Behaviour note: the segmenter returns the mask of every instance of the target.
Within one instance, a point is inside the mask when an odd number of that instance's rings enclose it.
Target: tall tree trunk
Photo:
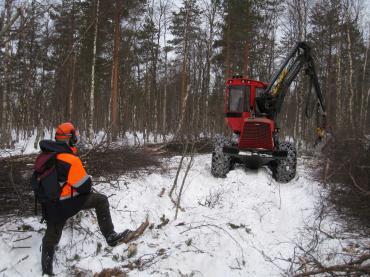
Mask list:
[[[1,142],[7,145],[10,141],[10,132],[9,128],[10,125],[8,121],[9,117],[8,104],[8,97],[10,85],[10,62],[11,48],[9,40],[9,30],[6,30],[3,34],[5,43],[4,64],[4,81],[2,95],[2,108],[1,123],[2,133],[1,138]],[[12,0],[5,0],[5,9],[6,27],[12,22],[11,16]]]
[[[364,123],[363,128],[363,133],[368,133],[370,128],[368,124],[366,124],[367,122],[368,115],[368,111],[367,107],[369,106],[370,90],[370,88],[368,88],[366,94],[366,96],[364,98],[364,108],[365,106],[363,118]]]
[[[167,62],[168,58],[167,42],[166,38],[167,32],[167,21],[166,17],[167,15],[166,4],[163,5],[161,1],[161,9],[163,9],[164,23],[164,56],[165,54],[164,61],[164,88],[163,95],[162,116],[162,130],[163,140],[166,141],[166,136],[167,130],[166,126],[167,120],[166,116],[167,106],[167,90],[168,70],[168,66]]]
[[[346,24],[347,26],[346,30],[347,40],[347,50],[349,62],[349,72],[348,76],[349,96],[348,106],[349,108],[349,126],[353,127],[353,122],[354,124],[353,117],[353,110],[354,96],[353,79],[353,75],[354,71],[353,67],[352,50],[352,43],[350,31],[350,9],[348,1],[347,2],[347,20]]]
[[[248,3],[246,3],[246,25],[245,27],[246,39],[244,47],[244,56],[243,71],[243,75],[244,77],[248,77],[249,56],[250,44],[250,35],[249,35],[251,30],[250,13],[250,6],[249,2],[247,1]]]
[[[74,49],[75,45],[75,37],[74,33],[75,27],[75,3],[73,0],[72,5],[71,26],[70,42],[70,46],[72,59],[71,66],[70,87],[68,101],[68,117],[70,121],[72,121],[73,111],[73,98],[75,86],[75,77],[76,59],[76,55],[77,55]]]
[[[154,50],[153,64],[152,69],[152,78],[154,98],[154,142],[157,142],[158,130],[160,115],[160,99],[158,93],[158,89],[157,74],[158,69],[160,40],[162,29],[161,21],[162,17],[162,13],[160,13],[158,21],[158,25],[156,37],[156,44],[153,50]],[[154,8],[154,0],[152,4]],[[152,39],[154,40],[154,33]]]
[[[203,132],[209,133],[209,131],[210,125],[208,121],[209,107],[209,95],[211,95],[211,88],[210,84],[211,76],[211,59],[213,55],[214,32],[215,19],[217,10],[217,5],[218,4],[213,1],[211,1],[211,7],[209,7],[208,19],[209,29],[209,35],[207,43],[206,67],[205,70],[205,92],[204,90],[205,96],[204,119],[203,121],[204,123],[203,128]]]
[[[297,109],[296,120],[294,130],[295,130],[294,134],[297,142],[297,148],[300,148],[302,144],[303,134],[303,123],[302,118],[303,110],[302,108],[303,104],[303,100],[304,88],[302,84],[304,82],[300,76],[296,76],[299,81],[297,89],[296,87],[297,93],[296,97],[297,101]],[[294,8],[297,15],[297,22],[292,24],[297,24],[298,28],[298,32],[296,35],[299,40],[303,41],[306,39],[307,27],[307,12],[308,14],[307,0],[295,0],[294,3]]]
[[[272,39],[269,51],[270,53],[269,57],[268,74],[267,78],[270,79],[273,73],[274,68],[275,54],[275,48],[276,32],[275,28],[273,28],[272,33]],[[277,21],[275,18],[274,20],[275,24],[274,24],[275,26]]]
[[[116,0],[114,22],[115,20],[114,35],[114,48],[113,59],[112,70],[111,89],[112,87],[111,96],[111,111],[110,113],[111,117],[110,121],[111,121],[111,128],[112,141],[116,140],[117,136],[118,126],[118,102],[119,88],[118,83],[119,79],[120,57],[119,57],[121,38],[121,25],[120,27],[121,19],[120,11],[121,9],[120,0]]]
[[[341,129],[342,125],[342,119],[343,109],[341,104],[342,90],[342,79],[341,56],[342,48],[341,43],[341,39],[337,39],[336,50],[336,83],[336,102],[335,106],[336,110],[336,126],[337,130]],[[339,25],[337,31],[340,35]]]
[[[91,72],[91,86],[90,91],[89,112],[89,116],[88,135],[90,139],[92,139],[94,134],[94,110],[95,112],[94,106],[95,100],[94,102],[95,90],[95,71],[96,61],[97,43],[99,16],[99,6],[100,0],[96,0],[96,14],[94,33],[93,48],[93,52]]]
[[[176,135],[177,137],[183,128],[184,121],[185,117],[186,109],[188,98],[188,84],[187,80],[188,74],[187,70],[188,66],[188,56],[189,40],[188,36],[189,30],[189,25],[190,15],[191,9],[189,1],[186,1],[186,11],[184,35],[183,61],[182,62],[181,84],[181,116],[177,131],[176,130]]]
[[[361,127],[363,134],[364,132],[365,134],[367,125],[366,126],[367,118],[367,110],[369,98],[370,91],[369,87],[366,92],[366,78],[365,80],[368,58],[368,53],[370,46],[370,22],[369,25],[368,43],[365,54],[365,58],[364,62],[362,78],[362,95],[361,100],[360,115],[361,115],[360,119],[362,123]]]
[[[73,54],[72,68],[72,72],[70,88],[69,99],[69,111],[68,116],[69,114],[69,120],[72,121],[73,113],[73,99],[75,87],[75,78],[76,60],[76,53]]]
[[[326,113],[332,115],[333,115],[332,102],[333,101],[332,97],[330,97],[332,93],[331,84],[332,78],[331,80],[332,72],[332,52],[333,44],[332,40],[333,34],[333,27],[331,24],[329,27],[329,39],[328,43],[329,43],[328,47],[327,60],[326,69],[325,84],[325,89],[323,97],[327,100],[326,103]]]
[[[232,22],[230,13],[231,5],[230,7],[230,2],[228,2],[228,10],[227,23],[226,40],[226,44],[225,65],[225,76],[226,78],[230,77],[231,73],[231,65],[230,56],[231,48],[230,50],[231,44],[231,24]]]

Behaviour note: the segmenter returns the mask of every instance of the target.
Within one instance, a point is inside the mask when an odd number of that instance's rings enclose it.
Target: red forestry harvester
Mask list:
[[[323,136],[325,128],[325,106],[311,54],[310,48],[306,42],[299,42],[290,53],[279,69],[273,76],[269,83],[248,79],[241,76],[236,76],[226,81],[225,110],[226,120],[233,133],[232,138],[216,137],[212,157],[211,174],[216,177],[225,177],[235,163],[241,163],[250,168],[257,168],[266,164],[270,168],[274,179],[280,182],[288,182],[294,178],[296,171],[297,156],[295,147],[293,143],[279,140],[279,129],[276,123],[277,116],[280,111],[289,87],[300,71],[304,69],[310,80],[309,90],[306,96],[306,107],[305,111],[307,118],[312,115],[317,103],[317,109],[320,113],[321,123],[317,130],[319,136]],[[318,101],[313,101],[314,91]]]

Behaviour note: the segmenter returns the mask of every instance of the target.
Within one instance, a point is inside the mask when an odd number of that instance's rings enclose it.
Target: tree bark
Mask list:
[[[119,52],[120,54],[121,32],[121,19],[120,8],[121,10],[120,0],[116,0],[114,22],[115,22],[114,31],[114,48],[112,68],[111,93],[111,113],[110,111],[111,119],[110,117],[111,123],[111,137],[114,142],[117,138],[118,124],[118,102],[119,88],[118,83],[119,79],[120,57]]]
[[[163,95],[162,116],[162,130],[163,140],[166,141],[166,136],[167,130],[166,126],[167,122],[166,114],[167,116],[166,110],[167,112],[167,90],[168,70],[168,53],[166,35],[167,37],[167,15],[166,4],[163,4],[161,0],[161,12],[163,12],[164,20],[164,56],[165,54],[164,61],[164,84]]]
[[[190,5],[189,0],[187,0],[185,6],[186,4],[186,12],[184,32],[184,37],[183,58],[182,64],[181,83],[181,116],[176,134],[177,137],[183,128],[183,127],[185,116],[188,97],[188,84],[187,80],[188,74],[187,70],[188,64],[188,51],[189,43],[188,39],[190,15],[191,9]]]
[[[73,99],[75,87],[75,78],[76,60],[76,52],[73,56],[72,67],[72,72],[70,88],[69,99],[69,120],[72,121],[73,113]]]
[[[302,78],[298,75],[297,78],[299,81],[297,88],[296,87],[297,93],[296,97],[297,101],[296,120],[294,130],[295,130],[294,135],[296,139],[297,143],[297,148],[300,149],[303,136],[303,123],[302,118],[303,108],[302,110],[303,102],[303,97],[304,91],[303,82]],[[308,9],[307,5],[306,0],[296,0],[293,5],[296,13],[298,17],[296,21],[291,23],[298,25],[298,34],[294,34],[302,41],[306,40],[307,17]]]
[[[70,39],[70,44],[69,46],[73,54],[72,57],[71,67],[70,86],[68,101],[68,117],[70,121],[72,121],[73,111],[73,101],[75,86],[75,74],[77,54],[75,50],[74,51],[75,45],[75,33],[74,35],[75,29],[75,3],[73,0],[72,4],[71,27],[70,25],[71,30]]]
[[[245,27],[246,39],[244,47],[244,56],[243,71],[243,75],[244,77],[248,77],[249,56],[250,45],[249,36],[251,30],[250,13],[250,5],[248,2],[246,5],[246,25]]]
[[[228,2],[228,11],[227,24],[226,39],[225,64],[225,76],[226,78],[230,77],[231,73],[230,54],[231,48],[230,50],[231,44],[231,33],[230,35],[231,29],[231,24],[232,22],[230,12],[230,2]]]
[[[353,126],[353,107],[354,99],[353,78],[353,74],[354,70],[353,68],[352,49],[352,43],[350,31],[350,9],[348,1],[347,3],[347,20],[346,24],[347,26],[346,30],[347,40],[347,45],[349,64],[349,73],[347,77],[348,77],[349,95],[349,100],[348,104],[349,110],[349,126]]]
[[[363,133],[365,133],[367,125],[366,126],[367,120],[367,110],[369,98],[370,90],[368,88],[366,92],[366,80],[365,80],[367,65],[368,57],[368,53],[370,46],[370,22],[369,24],[369,28],[368,43],[365,54],[365,59],[363,68],[362,83],[362,90],[361,105],[361,109],[360,111],[362,124],[361,128]]]
[[[342,81],[341,74],[342,76],[341,59],[341,40],[342,39],[338,38],[336,46],[336,97],[336,105],[335,103],[336,111],[336,128],[339,129],[342,127],[342,116],[341,101]],[[338,26],[338,31],[337,29],[338,34],[342,34]],[[342,25],[342,21],[341,24],[339,25]]]
[[[95,112],[94,106],[95,100],[94,102],[95,92],[95,69],[96,63],[97,41],[98,32],[99,14],[99,6],[100,0],[96,0],[96,10],[95,17],[96,15],[94,32],[93,49],[92,65],[91,70],[91,80],[89,108],[89,116],[88,135],[90,139],[92,139],[94,134],[94,110]]]
[[[10,62],[11,48],[10,43],[8,37],[8,31],[7,26],[11,26],[14,22],[12,24],[11,12],[12,0],[7,0],[5,3],[6,23],[6,27],[2,30],[4,31],[2,35],[5,37],[5,41],[4,64],[4,81],[2,95],[2,111],[1,120],[2,136],[1,143],[9,144],[10,138],[9,127],[10,125],[8,121],[8,117],[9,113],[8,108],[8,97],[10,84],[9,79],[10,81]]]

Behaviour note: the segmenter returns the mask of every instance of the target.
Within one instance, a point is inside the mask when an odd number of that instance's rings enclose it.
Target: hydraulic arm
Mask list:
[[[324,123],[326,114],[324,101],[317,76],[313,59],[311,55],[311,49],[307,43],[303,42],[299,42],[292,50],[279,69],[273,76],[264,92],[256,99],[261,112],[268,114],[271,119],[275,120],[277,115],[280,111],[289,87],[296,77],[302,68],[304,68],[306,73],[309,77],[310,82],[309,89],[306,99],[306,115],[309,116],[312,111],[312,93],[312,89],[314,90],[316,95],[323,119]],[[320,126],[320,128],[324,128],[326,126]]]

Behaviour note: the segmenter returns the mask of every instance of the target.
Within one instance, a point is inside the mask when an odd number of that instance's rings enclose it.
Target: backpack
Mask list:
[[[58,182],[58,177],[56,167],[56,152],[42,152],[36,159],[34,166],[34,172],[31,179],[31,185],[34,192],[35,200],[35,212],[37,215],[37,202],[41,202],[43,209],[43,217],[44,215],[44,205],[46,204],[58,202],[62,189]]]

